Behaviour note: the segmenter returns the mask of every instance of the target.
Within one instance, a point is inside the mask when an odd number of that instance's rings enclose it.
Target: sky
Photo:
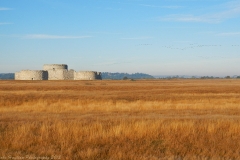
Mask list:
[[[43,69],[43,64],[68,64],[68,68],[78,71],[89,70],[103,72],[117,72],[134,73],[139,72],[154,75],[184,75],[215,76],[240,75],[240,0],[0,0],[0,73],[11,73],[25,69],[38,70]]]

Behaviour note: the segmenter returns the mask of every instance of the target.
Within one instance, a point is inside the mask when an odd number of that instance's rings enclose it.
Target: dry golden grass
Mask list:
[[[0,81],[0,160],[8,157],[28,159],[32,158],[79,159],[141,159],[145,160],[170,159],[240,159],[240,80],[154,80],[124,81]]]

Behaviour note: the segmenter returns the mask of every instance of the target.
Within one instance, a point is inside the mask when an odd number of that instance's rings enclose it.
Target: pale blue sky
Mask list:
[[[153,75],[211,75],[215,76],[240,75],[240,0],[123,0],[119,1],[111,0],[0,0],[0,73],[15,72],[24,69],[42,69],[43,64],[59,64],[63,63],[76,70],[94,70],[104,72],[125,72],[130,73],[141,72]]]

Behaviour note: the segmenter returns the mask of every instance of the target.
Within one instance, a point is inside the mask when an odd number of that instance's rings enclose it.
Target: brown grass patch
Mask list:
[[[0,81],[0,159],[9,156],[22,158],[38,157],[43,159],[45,157],[67,159],[161,159],[240,159],[240,81],[236,80],[144,80],[140,81]]]

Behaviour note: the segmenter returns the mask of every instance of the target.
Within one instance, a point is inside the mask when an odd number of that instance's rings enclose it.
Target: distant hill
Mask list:
[[[14,73],[0,73],[0,79],[14,79],[15,76]]]
[[[130,79],[154,79],[154,77],[148,74],[140,73],[135,73],[131,74],[125,73],[114,73],[106,72],[102,72],[102,79],[123,79],[124,77]]]

